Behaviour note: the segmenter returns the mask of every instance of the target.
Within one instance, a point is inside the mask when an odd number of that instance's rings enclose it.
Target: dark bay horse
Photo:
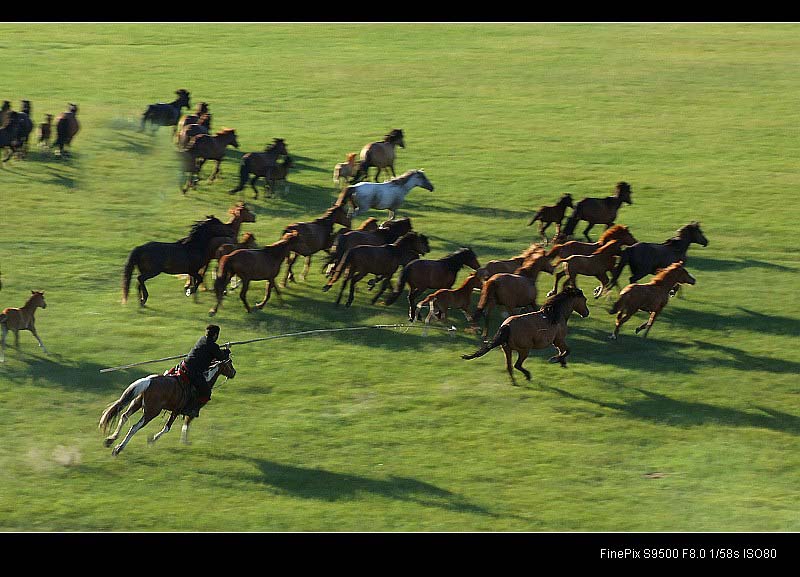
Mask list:
[[[19,338],[18,331],[23,330],[30,331],[37,340],[44,353],[47,354],[47,351],[35,328],[35,312],[37,308],[46,308],[46,304],[43,291],[31,291],[31,295],[23,306],[19,308],[4,308],[0,314],[0,362],[5,362],[5,345],[7,333],[10,329],[14,334],[15,341],[14,346],[19,347]]]
[[[13,125],[15,133],[15,137],[14,152],[18,158],[22,158],[27,154],[29,142],[29,136],[33,129],[33,122],[28,113],[24,112],[18,112],[13,110],[8,113],[7,122],[8,127]],[[22,101],[24,103],[29,101]]]
[[[255,184],[258,178],[265,178],[268,184],[272,178],[272,174],[278,166],[278,160],[289,155],[284,138],[275,138],[272,144],[266,147],[263,152],[249,152],[243,155],[240,163],[239,182],[238,186],[228,192],[233,194],[242,190],[245,186],[250,175],[253,174],[250,184],[255,193],[257,199],[258,191]],[[265,196],[266,194],[266,183],[265,185]]]
[[[532,349],[542,349],[552,345],[556,348],[558,354],[548,360],[552,363],[558,362],[566,369],[566,357],[571,353],[566,341],[568,319],[574,311],[584,318],[590,316],[586,298],[580,290],[574,287],[567,287],[547,300],[541,310],[524,314],[510,316],[501,325],[491,342],[485,344],[473,354],[462,355],[462,359],[469,360],[482,356],[498,346],[502,346],[506,359],[506,366],[513,385],[517,385],[512,368],[522,371],[528,381],[531,377],[531,373],[522,366]],[[518,354],[516,363],[512,366],[512,354],[515,350]]]
[[[696,279],[685,269],[683,261],[678,261],[659,271],[650,282],[642,284],[631,284],[622,289],[619,298],[608,313],[617,314],[614,331],[608,338],[616,340],[621,326],[639,310],[646,311],[651,313],[647,321],[635,329],[636,334],[644,330],[643,339],[646,337],[656,318],[669,301],[671,291],[676,284],[686,284],[695,285]]]
[[[185,127],[192,124],[199,124],[204,115],[208,117],[206,125],[210,131],[210,124],[211,116],[209,112],[209,108],[207,102],[200,102],[193,113],[187,114],[181,117],[176,126],[175,134],[176,138],[176,143],[179,136]]]
[[[253,311],[245,298],[251,281],[266,280],[265,299],[254,306],[261,310],[269,300],[273,287],[278,297],[282,302],[281,296],[275,281],[282,263],[293,249],[298,237],[297,231],[290,231],[282,236],[277,242],[258,249],[238,249],[221,258],[216,271],[215,290],[217,302],[209,312],[209,316],[214,316],[217,312],[222,303],[226,288],[232,277],[237,276],[241,282],[239,297],[248,313]]]
[[[360,245],[378,246],[392,243],[412,229],[412,224],[410,218],[404,217],[399,219],[386,221],[371,231],[361,227],[357,230],[344,231],[335,241],[335,249],[326,263],[326,276],[331,276],[339,263],[350,248]]]
[[[207,114],[202,114],[196,122],[186,123],[177,130],[176,135],[176,143],[179,150],[185,150],[192,138],[201,134],[210,134],[211,120],[211,115]]]
[[[113,448],[112,455],[117,456],[135,434],[163,411],[167,411],[171,413],[163,429],[147,441],[152,443],[169,431],[176,418],[183,413],[189,402],[191,393],[190,389],[193,385],[181,382],[178,377],[154,374],[137,380],[129,385],[118,399],[104,410],[99,421],[98,428],[105,433],[116,419],[117,423],[115,431],[104,440],[105,447],[109,447],[117,438],[125,422],[139,410],[143,408],[143,414],[139,421],[134,424],[121,442]],[[220,375],[231,379],[235,377],[236,371],[231,359],[215,362],[204,375],[211,390]],[[186,415],[182,440],[186,440],[191,418]],[[123,411],[126,404],[127,408]]]
[[[122,284],[123,294],[122,302],[126,304],[133,270],[138,267],[138,293],[140,305],[144,307],[149,295],[145,285],[145,281],[162,273],[173,274],[189,274],[192,280],[190,292],[195,292],[202,281],[199,271],[207,263],[209,242],[214,238],[228,235],[228,230],[223,223],[213,216],[209,216],[205,220],[196,222],[192,227],[188,236],[176,242],[169,243],[152,241],[134,248],[130,253],[125,265]]]
[[[619,240],[623,245],[628,246],[635,244],[637,241],[633,236],[627,226],[615,224],[602,233],[597,242],[569,241],[554,245],[547,253],[551,259],[565,259],[573,255],[589,255],[609,242],[613,240]]]
[[[689,246],[693,243],[706,247],[709,243],[702,231],[698,222],[691,222],[677,230],[675,236],[661,243],[652,243],[638,242],[624,250],[618,263],[614,269],[611,279],[607,285],[607,290],[617,285],[618,278],[625,266],[629,266],[632,273],[628,283],[634,283],[650,274],[655,274],[658,269],[665,268],[674,262],[685,261]]]
[[[207,134],[199,134],[190,140],[185,152],[191,160],[190,164],[194,169],[182,191],[185,193],[192,184],[193,180],[200,171],[207,160],[215,161],[215,167],[209,177],[208,182],[213,182],[219,173],[221,163],[224,158],[229,145],[238,148],[239,146],[234,129],[225,128],[213,135]]]
[[[305,265],[301,276],[305,281],[310,268],[312,257],[316,253],[330,248],[333,237],[333,229],[336,224],[349,228],[351,224],[351,220],[344,205],[334,203],[323,215],[312,221],[292,223],[283,230],[283,234],[293,231],[297,231],[298,235],[292,251],[287,257],[286,261],[287,267],[286,275],[282,284],[285,287],[289,280],[295,282],[292,267],[298,256],[305,256]]]
[[[65,152],[65,147],[71,145],[73,139],[80,129],[80,124],[77,119],[78,106],[74,104],[69,104],[67,111],[60,114],[56,119],[56,139],[53,146],[58,149],[58,154],[62,156]]]
[[[567,208],[573,208],[573,203],[571,195],[567,193],[563,195],[559,201],[554,205],[540,207],[528,224],[529,227],[539,220],[539,233],[545,243],[549,242],[545,232],[548,227],[552,224],[556,224],[556,235],[560,234],[561,230],[561,225]]]
[[[621,181],[616,184],[614,195],[604,198],[584,198],[576,204],[573,212],[567,221],[563,232],[566,237],[573,235],[578,222],[582,220],[589,223],[583,233],[587,240],[591,242],[588,232],[596,224],[605,224],[607,229],[613,225],[620,207],[622,203],[632,204],[631,187],[627,182]]]
[[[364,180],[368,180],[369,174],[369,168],[373,166],[377,168],[375,176],[375,182],[378,182],[378,176],[382,170],[386,171],[387,167],[392,172],[392,176],[395,177],[394,162],[396,154],[395,149],[398,146],[405,148],[403,131],[400,129],[394,129],[386,135],[383,140],[370,143],[363,147],[360,154],[360,164],[351,182],[354,183]]]
[[[332,276],[322,290],[328,291],[342,275],[346,275],[335,303],[340,304],[345,288],[350,283],[349,297],[344,305],[349,307],[354,300],[355,284],[369,274],[374,274],[383,279],[381,288],[372,300],[373,305],[387,288],[391,287],[391,279],[398,268],[418,258],[430,251],[427,237],[414,231],[410,231],[392,243],[379,246],[362,245],[356,246],[347,251]]]
[[[408,301],[409,305],[408,313],[411,323],[416,319],[416,298],[421,295],[424,291],[432,289],[451,288],[455,281],[458,273],[463,266],[468,266],[475,270],[479,269],[480,265],[476,256],[472,249],[463,247],[456,251],[437,260],[419,259],[411,262],[404,267],[398,282],[397,289],[386,300],[386,306],[393,304],[401,295],[407,283],[409,287]]]
[[[19,148],[19,139],[17,138],[18,128],[14,122],[6,122],[6,124],[0,126],[0,153],[3,149],[8,148],[8,155],[2,159],[2,165],[9,160]]]
[[[173,126],[174,131],[181,116],[182,107],[190,108],[190,93],[184,89],[180,89],[176,91],[177,98],[173,101],[169,103],[158,103],[149,105],[142,116],[139,132],[143,132],[148,122],[151,126],[154,134],[162,126]]]

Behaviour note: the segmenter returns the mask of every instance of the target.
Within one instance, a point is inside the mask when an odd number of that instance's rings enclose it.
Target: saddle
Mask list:
[[[181,385],[187,386],[190,384],[190,380],[188,372],[186,370],[185,366],[182,361],[181,363],[163,373],[164,376],[168,376],[175,377]]]

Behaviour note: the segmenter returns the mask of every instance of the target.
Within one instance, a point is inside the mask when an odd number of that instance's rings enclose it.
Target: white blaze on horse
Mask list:
[[[389,211],[389,219],[394,221],[396,211],[403,203],[405,198],[413,188],[420,187],[432,192],[434,188],[422,169],[408,171],[402,175],[382,183],[362,182],[346,187],[339,196],[338,204],[349,202],[354,209],[350,216],[355,217],[360,213],[373,208],[378,209],[385,209]]]

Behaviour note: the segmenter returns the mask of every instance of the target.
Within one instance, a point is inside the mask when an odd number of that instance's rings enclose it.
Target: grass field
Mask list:
[[[27,332],[0,367],[0,531],[261,531],[799,532],[797,472],[800,465],[800,326],[797,241],[800,78],[796,74],[800,38],[797,25],[482,24],[252,25],[1,24],[2,100],[32,100],[35,123],[77,102],[81,129],[66,160],[34,147],[26,161],[10,160],[0,172],[0,307],[21,306],[33,288],[45,290],[49,307],[36,313],[38,331],[51,354],[45,356]],[[397,171],[423,167],[436,192],[415,189],[399,212],[431,239],[431,259],[470,245],[481,261],[514,256],[536,239],[531,212],[569,192],[575,197],[606,196],[621,179],[632,184],[634,205],[622,207],[619,219],[641,240],[661,242],[691,220],[700,220],[710,245],[690,248],[688,268],[698,281],[672,300],[646,341],[634,335],[632,320],[617,342],[609,342],[611,299],[591,300],[591,317],[571,319],[569,367],[546,363],[551,350],[533,352],[526,364],[534,379],[511,387],[499,350],[471,362],[460,359],[479,344],[456,313],[457,333],[373,330],[279,339],[234,347],[238,377],[223,384],[191,429],[192,445],[181,445],[179,426],[151,447],[145,439],[162,427],[157,418],[114,459],[96,426],[102,410],[134,379],[170,368],[169,362],[102,374],[101,368],[186,353],[208,324],[212,294],[203,292],[196,303],[182,294],[183,279],[164,274],[149,282],[148,308],[120,304],[122,267],[131,248],[150,240],[175,241],[208,213],[226,220],[240,156],[282,136],[296,162],[289,191],[255,201],[244,191],[259,220],[245,227],[263,244],[274,242],[285,224],[319,217],[336,197],[332,166],[394,128],[404,129],[407,147],[398,151]],[[298,331],[405,322],[404,297],[391,307],[371,305],[364,287],[349,310],[335,307],[316,258],[311,275],[250,316],[232,294],[216,317],[223,343]],[[235,127],[241,146],[222,163],[222,180],[182,196],[170,130],[151,135],[135,132],[147,104],[171,100],[178,87],[209,103],[216,127]]]

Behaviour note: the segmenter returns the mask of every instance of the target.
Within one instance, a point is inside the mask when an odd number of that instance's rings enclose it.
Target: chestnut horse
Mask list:
[[[191,397],[190,383],[182,383],[178,377],[154,374],[137,380],[128,386],[119,398],[105,409],[99,421],[98,428],[105,433],[116,419],[117,423],[115,431],[104,440],[105,447],[109,447],[117,438],[125,421],[140,409],[143,409],[143,414],[139,421],[133,425],[121,443],[113,448],[112,455],[117,456],[135,434],[163,411],[170,411],[170,415],[163,429],[147,441],[152,443],[169,431],[174,421],[185,409]],[[204,374],[211,390],[220,374],[230,379],[235,377],[236,371],[230,357],[226,360],[215,362]],[[185,416],[182,440],[186,440],[191,417]],[[123,412],[123,408],[127,403],[128,407]]]
[[[74,104],[69,104],[67,111],[60,114],[56,119],[56,139],[53,146],[58,149],[57,154],[62,155],[64,154],[66,146],[70,146],[73,139],[80,129],[80,124],[77,119],[78,106]]]
[[[363,180],[368,180],[369,174],[369,168],[373,166],[377,168],[375,176],[375,182],[378,182],[378,176],[382,170],[390,169],[393,177],[397,177],[393,166],[396,154],[395,149],[398,146],[404,148],[404,137],[402,129],[393,129],[390,133],[386,135],[382,141],[373,142],[364,146],[360,153],[360,164],[351,182],[354,183]]]
[[[176,91],[177,98],[173,101],[169,103],[158,103],[149,105],[142,116],[139,132],[143,132],[148,122],[151,124],[153,134],[162,126],[173,126],[174,132],[180,118],[182,107],[190,108],[190,93],[184,89],[180,89]]]
[[[578,222],[583,220],[589,224],[583,232],[587,240],[591,242],[588,232],[596,224],[605,224],[607,229],[613,225],[620,207],[622,203],[632,204],[631,194],[632,190],[627,182],[621,181],[616,184],[614,195],[604,198],[584,198],[576,204],[573,212],[567,221],[563,232],[566,237],[573,235]]]
[[[609,279],[609,274],[613,269],[623,248],[621,241],[613,239],[590,255],[573,255],[559,262],[557,266],[560,270],[556,273],[553,289],[547,293],[549,297],[557,293],[559,281],[565,276],[567,277],[566,284],[577,286],[576,279],[577,275],[592,276],[599,280],[600,284],[593,292],[595,298],[599,298],[606,289]]]
[[[221,305],[229,282],[233,276],[238,276],[241,280],[241,287],[239,297],[248,313],[253,311],[245,298],[251,281],[258,280],[266,280],[264,300],[254,306],[261,310],[270,298],[273,287],[281,303],[281,296],[275,281],[282,263],[294,247],[298,237],[298,231],[292,231],[285,234],[276,242],[258,249],[238,249],[227,255],[223,256],[218,265],[216,273],[217,277],[214,285],[217,301],[209,312],[209,316],[214,316]]]
[[[512,384],[516,385],[513,368],[522,372],[528,381],[532,374],[522,366],[531,349],[542,349],[551,345],[555,347],[558,354],[548,360],[552,363],[559,362],[562,368],[566,368],[566,357],[571,353],[566,341],[568,319],[574,311],[584,318],[590,316],[586,298],[580,289],[569,286],[547,300],[541,310],[524,314],[509,316],[502,324],[491,342],[485,344],[473,354],[461,356],[467,361],[481,356],[500,345],[505,353],[507,370],[511,378]],[[512,364],[512,351],[516,351],[518,355],[516,363]]]
[[[628,246],[635,244],[637,241],[630,232],[627,226],[616,224],[607,229],[602,233],[597,242],[569,241],[554,245],[547,253],[551,259],[565,259],[573,255],[589,255],[609,242],[613,240],[619,240],[623,245]]]
[[[539,233],[545,243],[549,242],[545,232],[548,227],[552,224],[556,224],[556,235],[561,234],[561,226],[566,209],[574,207],[571,195],[567,193],[563,195],[559,201],[554,206],[542,206],[534,215],[528,225],[531,226],[534,222],[539,221]]]
[[[538,243],[533,243],[524,251],[520,255],[507,259],[499,259],[488,261],[484,266],[476,271],[483,282],[495,274],[502,273],[512,273],[518,269],[530,257],[542,250],[542,246]]]
[[[514,314],[516,309],[521,307],[532,306],[534,310],[538,309],[537,301],[537,280],[540,272],[554,273],[554,267],[542,249],[532,255],[513,273],[499,273],[486,280],[481,289],[481,295],[472,320],[476,322],[485,316],[484,328],[482,334],[486,336],[488,329],[488,314],[494,306],[504,306],[509,314]]]
[[[347,251],[332,276],[322,290],[327,292],[341,276],[346,273],[340,292],[335,303],[339,304],[349,280],[350,284],[349,296],[345,306],[349,307],[354,300],[355,284],[369,274],[375,274],[382,278],[383,282],[380,290],[371,301],[373,305],[387,288],[391,288],[391,279],[398,268],[412,261],[429,252],[429,246],[427,237],[414,231],[410,231],[392,243],[378,246],[362,245],[356,246]]]
[[[426,290],[447,288],[451,288],[462,266],[468,266],[474,270],[480,269],[480,265],[476,256],[472,249],[463,247],[446,256],[436,260],[418,259],[411,262],[404,267],[398,282],[397,290],[388,297],[385,304],[388,306],[394,303],[402,293],[405,285],[409,286],[408,302],[409,304],[408,313],[411,323],[415,320],[417,312],[415,299]]]
[[[669,300],[671,291],[676,284],[686,284],[695,285],[696,279],[685,269],[683,261],[678,261],[659,271],[650,282],[642,284],[631,284],[622,289],[619,298],[608,313],[617,315],[614,332],[608,337],[613,340],[617,338],[621,326],[639,310],[646,311],[651,313],[647,321],[635,329],[636,334],[644,330],[643,339],[646,337],[656,318],[667,304]]]
[[[462,310],[467,320],[472,321],[470,310],[472,301],[472,295],[475,289],[480,289],[483,283],[477,271],[469,275],[465,280],[462,285],[455,289],[440,289],[429,295],[417,304],[417,318],[421,316],[420,312],[423,307],[428,305],[429,312],[425,319],[425,324],[430,324],[431,319],[435,317],[438,321],[445,322],[448,318],[448,309],[453,308]]]
[[[46,304],[43,291],[31,291],[31,295],[23,306],[19,308],[4,308],[0,314],[0,362],[5,362],[5,345],[7,333],[9,330],[13,331],[15,340],[14,346],[19,347],[19,337],[18,332],[21,330],[26,330],[31,332],[38,342],[44,353],[47,354],[47,351],[35,328],[35,320],[34,316],[37,308],[46,308]]]
[[[276,170],[278,166],[278,160],[289,155],[284,138],[275,138],[272,144],[266,147],[263,152],[249,152],[243,155],[240,163],[239,180],[238,186],[228,192],[233,194],[242,190],[247,182],[249,175],[253,175],[250,184],[255,193],[257,199],[258,191],[255,184],[259,177],[264,177],[268,183],[272,178],[272,172]],[[265,196],[266,194],[266,183],[265,185]]]
[[[355,162],[356,153],[348,153],[347,157],[345,162],[337,163],[334,168],[333,175],[333,182],[341,188],[347,184],[347,180],[352,178],[356,173],[360,164]]]
[[[289,280],[295,282],[292,267],[299,255],[305,256],[305,264],[302,274],[302,279],[305,280],[309,271],[312,257],[317,252],[329,249],[333,239],[333,226],[338,224],[348,228],[351,226],[351,220],[344,205],[334,204],[321,217],[309,222],[299,222],[288,225],[283,231],[283,235],[291,231],[297,231],[298,236],[293,249],[286,259],[287,271],[282,286],[286,286]]]

